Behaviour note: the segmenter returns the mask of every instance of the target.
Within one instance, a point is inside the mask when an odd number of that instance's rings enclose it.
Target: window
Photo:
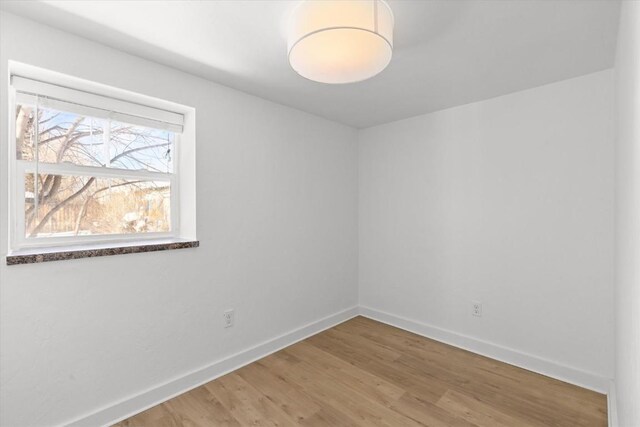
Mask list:
[[[100,242],[175,238],[180,236],[180,207],[178,161],[184,118],[183,114],[14,75],[11,80],[15,106],[13,120],[15,137],[12,152],[11,184],[12,249]]]

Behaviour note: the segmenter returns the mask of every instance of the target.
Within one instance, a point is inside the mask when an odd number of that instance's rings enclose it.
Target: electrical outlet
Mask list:
[[[229,309],[223,313],[224,325],[225,328],[233,327],[234,323],[234,311],[233,309]]]
[[[473,302],[472,307],[472,314],[473,316],[482,317],[482,303],[478,302]]]

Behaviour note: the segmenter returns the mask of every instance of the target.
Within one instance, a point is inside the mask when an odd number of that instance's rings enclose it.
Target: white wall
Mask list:
[[[622,4],[616,59],[617,126],[616,185],[616,289],[615,295],[616,331],[616,352],[615,377],[619,426],[630,427],[640,426],[640,2],[627,1]]]
[[[504,347],[603,379],[613,377],[613,177],[613,71],[608,70],[484,101],[362,130],[359,135],[359,281],[361,305],[423,324]],[[483,318],[471,316],[471,301],[483,302]]]
[[[613,377],[613,226],[614,222],[613,73],[607,71],[360,131],[308,115],[5,13],[0,13],[0,129],[7,129],[7,61],[11,59],[195,107],[197,112],[198,249],[7,267],[0,261],[0,425],[47,425],[66,422],[308,323],[358,304],[358,285],[362,305],[607,378]],[[620,158],[622,190],[618,198],[634,216],[618,218],[618,236],[638,233],[638,149],[632,115],[638,112],[637,82],[630,77],[638,71],[638,25],[627,24],[618,53],[622,98]],[[618,385],[621,419],[638,420],[631,403],[639,397],[632,375],[639,348],[627,346],[638,334],[630,325],[637,324],[638,271],[636,262],[640,246],[628,239],[617,240],[622,254],[618,290]],[[7,252],[7,133],[0,133],[0,258]],[[221,311],[236,308],[236,327],[224,331],[221,326]],[[483,302],[483,318],[471,317],[471,301]]]
[[[2,12],[0,23],[1,136],[0,141],[0,305],[1,367],[0,424],[13,427],[57,424],[67,421],[320,318],[357,304],[357,133],[353,129],[220,86],[192,76]],[[197,112],[197,208],[199,248],[194,249],[7,267],[3,261],[7,251],[7,95],[7,60],[15,60],[195,107]],[[236,327],[223,330],[221,312],[227,308],[236,308]]]

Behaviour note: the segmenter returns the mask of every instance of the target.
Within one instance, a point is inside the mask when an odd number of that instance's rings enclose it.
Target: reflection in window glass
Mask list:
[[[35,106],[26,104],[18,104],[16,107],[16,121],[15,125],[16,129],[16,158],[19,160],[34,160],[35,134],[35,114],[36,110]]]

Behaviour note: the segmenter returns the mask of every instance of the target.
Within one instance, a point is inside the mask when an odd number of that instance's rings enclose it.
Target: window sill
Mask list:
[[[39,248],[16,251],[6,256],[6,265],[28,264],[75,259],[128,254],[180,249],[189,248],[194,248],[199,246],[199,241],[181,240],[164,240],[162,241],[134,242],[129,244],[125,243],[114,244],[114,243],[80,246],[70,247],[72,246],[61,247]]]

